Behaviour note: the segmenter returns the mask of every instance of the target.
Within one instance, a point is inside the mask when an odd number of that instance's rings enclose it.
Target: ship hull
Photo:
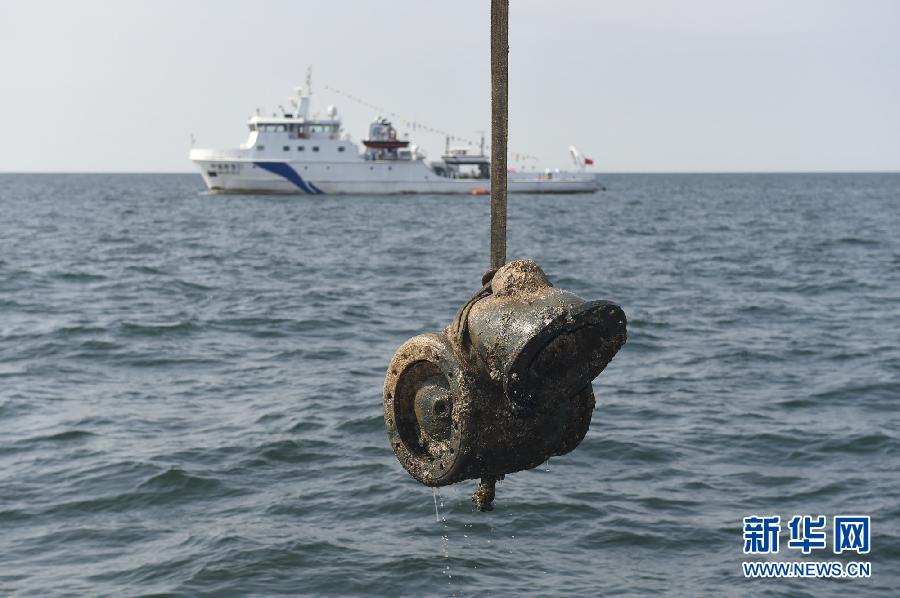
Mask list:
[[[402,194],[464,194],[483,193],[490,190],[490,181],[486,179],[449,178],[438,175],[421,161],[401,162],[397,161],[319,162],[307,163],[295,161],[256,161],[228,159],[193,159],[211,193],[249,194],[262,193],[314,195],[327,194],[391,195]],[[510,193],[589,193],[597,190],[598,185],[592,174],[583,173],[558,173],[549,175],[518,173],[509,175],[508,185]]]

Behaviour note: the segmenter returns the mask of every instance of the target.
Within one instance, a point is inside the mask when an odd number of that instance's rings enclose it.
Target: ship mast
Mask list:
[[[305,120],[309,118],[310,98],[312,94],[312,67],[309,66],[306,73],[305,86],[301,88],[296,88],[297,94],[299,98],[294,116],[296,118]]]

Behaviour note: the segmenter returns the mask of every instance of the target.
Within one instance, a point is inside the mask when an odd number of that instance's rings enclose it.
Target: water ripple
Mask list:
[[[597,407],[588,436],[576,451],[502,480],[494,513],[473,513],[469,498],[474,482],[433,491],[418,485],[399,467],[386,441],[381,401],[384,371],[394,350],[411,335],[443,328],[478,285],[486,263],[488,203],[481,198],[410,197],[226,197],[199,194],[203,182],[193,175],[0,175],[0,529],[0,594],[29,595],[650,595],[841,595],[848,592],[890,595],[900,586],[896,459],[900,450],[900,306],[900,175],[628,175],[603,177],[607,192],[577,197],[510,197],[509,254],[538,259],[554,283],[588,297],[616,299],[629,315],[629,343],[595,385]],[[749,514],[850,513],[872,515],[874,577],[864,582],[751,584],[740,577],[742,517]]]

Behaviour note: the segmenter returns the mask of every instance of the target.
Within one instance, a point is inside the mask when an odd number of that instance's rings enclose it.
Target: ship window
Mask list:
[[[343,152],[345,151],[345,147],[343,146],[339,146],[338,149],[339,152]]]
[[[317,152],[319,151],[319,146],[313,146],[312,149],[312,151]]]
[[[301,146],[303,145],[297,147],[297,151],[303,151],[305,150],[305,146]]]
[[[283,147],[283,151],[289,151],[290,149],[290,147],[286,145],[284,146]]]
[[[250,124],[249,126],[249,130],[251,131],[255,131],[257,128],[255,124]]]
[[[258,151],[262,151],[266,148],[262,145],[259,145],[255,147]]]
[[[217,175],[218,174],[214,171],[208,171],[207,173],[209,177],[216,177]]]

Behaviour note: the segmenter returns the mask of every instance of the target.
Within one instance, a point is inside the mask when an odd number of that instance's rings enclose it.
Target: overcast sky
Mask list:
[[[375,113],[324,90],[327,83],[414,120],[470,138],[489,126],[489,0],[172,1],[0,0],[0,113],[3,119],[0,171],[191,171],[187,157],[192,133],[199,147],[234,147],[246,139],[246,120],[258,106],[270,113],[304,80],[307,65],[313,65],[314,111],[336,104],[353,139],[361,139]],[[900,170],[900,3],[891,0],[617,1],[512,0],[510,22],[510,151],[538,155],[541,166],[568,166],[567,146],[574,144],[595,160],[597,172],[688,171]],[[412,131],[413,138],[436,159],[444,145],[441,137]]]

